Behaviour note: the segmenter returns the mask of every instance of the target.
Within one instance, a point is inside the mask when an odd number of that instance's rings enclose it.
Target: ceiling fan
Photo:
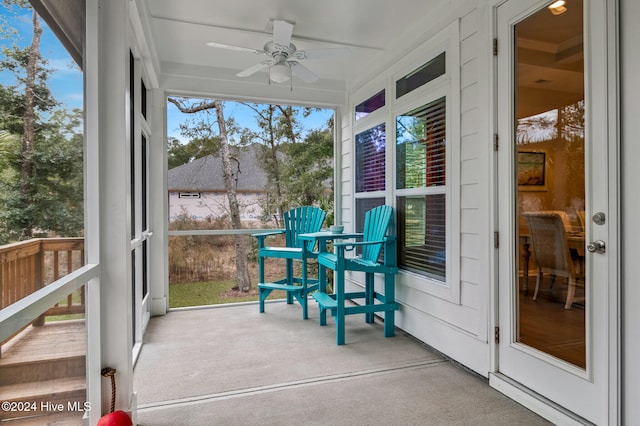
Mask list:
[[[270,58],[237,73],[236,77],[248,77],[266,68],[269,69],[270,82],[282,83],[291,79],[293,74],[308,84],[316,81],[320,78],[308,68],[301,64],[298,60],[313,59],[336,59],[348,56],[351,52],[346,48],[330,48],[303,50],[297,50],[296,46],[291,43],[291,39],[294,25],[284,20],[273,20],[273,40],[266,43],[261,50],[212,42],[206,44],[211,47],[220,48],[229,50],[247,52],[266,56]]]

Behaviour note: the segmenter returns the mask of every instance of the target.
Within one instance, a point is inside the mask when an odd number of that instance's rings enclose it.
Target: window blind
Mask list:
[[[386,144],[385,125],[381,124],[356,135],[356,192],[368,192],[385,190],[385,168]]]
[[[432,195],[397,197],[398,213],[398,230],[400,243],[399,254],[399,265],[407,269],[422,272],[442,280],[446,280],[446,194],[436,194]]]
[[[396,165],[397,174],[396,179],[396,189],[403,189],[440,186],[446,185],[446,106],[445,97],[436,101],[396,118],[396,142],[397,146]]]

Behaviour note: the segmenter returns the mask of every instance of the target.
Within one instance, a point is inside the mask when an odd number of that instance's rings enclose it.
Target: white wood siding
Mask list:
[[[339,151],[335,154],[339,156],[339,165],[344,173],[338,174],[339,183],[339,188],[336,186],[336,197],[340,197],[336,201],[335,207],[336,211],[336,224],[343,224],[346,231],[353,231],[351,214],[352,206],[353,187],[352,156],[350,147],[352,130],[350,112],[350,108],[341,108],[336,111],[337,121],[340,125],[340,132],[338,136]]]

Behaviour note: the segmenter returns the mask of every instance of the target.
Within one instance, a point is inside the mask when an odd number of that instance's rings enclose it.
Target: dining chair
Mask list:
[[[544,274],[549,274],[552,278],[552,286],[557,276],[566,278],[568,286],[564,309],[570,309],[574,301],[576,288],[578,281],[584,282],[584,277],[579,266],[573,261],[567,241],[567,225],[569,221],[565,211],[543,211],[541,212],[527,212],[523,213],[527,220],[533,253],[537,267],[537,277],[533,300],[536,300],[541,286]]]
[[[586,232],[586,223],[585,210],[580,210],[576,212],[582,229],[582,232]]]
[[[374,323],[374,312],[384,312],[384,337],[393,337],[395,328],[394,315],[399,306],[395,301],[395,275],[398,271],[396,264],[396,237],[386,235],[392,221],[392,210],[390,206],[383,205],[366,212],[363,232],[356,241],[334,242],[332,252],[319,252],[317,260],[320,269],[331,269],[334,273],[334,294],[326,294],[326,282],[321,282],[318,291],[312,295],[319,305],[320,313],[320,325],[326,325],[326,312],[328,311],[335,317],[336,333],[336,343],[342,346],[345,342],[345,315],[365,314],[366,323]],[[347,271],[365,272],[364,291],[345,292],[345,275]],[[384,294],[375,290],[374,277],[375,273],[384,274]],[[356,257],[347,257],[347,253],[353,253],[357,247],[362,253]],[[356,301],[361,302],[352,306],[345,306],[346,301]],[[325,270],[320,270],[319,277],[326,277]],[[383,258],[380,260],[380,252],[384,247]]]
[[[327,214],[322,209],[312,206],[301,206],[283,213],[284,229],[252,234],[258,241],[258,257],[259,279],[258,287],[259,299],[259,313],[264,313],[266,299],[273,290],[281,290],[286,292],[286,299],[288,304],[293,304],[294,297],[301,304],[303,320],[308,318],[307,301],[309,294],[318,288],[318,279],[312,279],[308,277],[307,260],[317,256],[312,247],[308,247],[304,250],[303,244],[314,244],[309,242],[302,242],[298,240],[298,234],[319,232]],[[274,281],[265,282],[265,262],[267,258],[285,259],[285,277]],[[285,246],[265,246],[266,238],[277,235],[285,235]],[[301,261],[301,271],[299,277],[294,274],[294,261]]]

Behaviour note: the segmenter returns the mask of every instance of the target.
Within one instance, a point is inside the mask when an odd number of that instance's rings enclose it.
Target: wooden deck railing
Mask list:
[[[0,246],[0,310],[10,305],[68,274],[84,265],[84,238],[39,238],[7,245]],[[45,316],[84,313],[84,286],[77,293],[68,295],[65,301],[61,301],[47,311],[42,317],[35,321],[33,325],[42,325]]]

